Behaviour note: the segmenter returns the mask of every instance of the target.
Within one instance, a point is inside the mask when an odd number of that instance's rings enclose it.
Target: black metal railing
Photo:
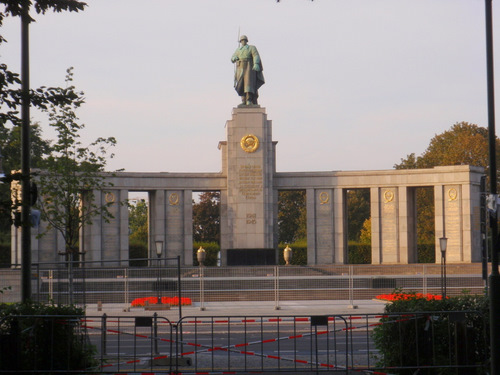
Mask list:
[[[60,316],[10,316],[0,321],[0,373],[34,373],[116,374],[120,373],[217,374],[223,373],[244,374],[252,372],[267,373],[376,373],[413,373],[418,370],[426,374],[475,374],[485,370],[488,362],[488,348],[480,341],[487,338],[476,323],[485,318],[475,311],[458,312],[433,312],[388,314],[330,315],[206,316],[187,316],[175,322],[154,314],[147,316],[88,316],[79,318]]]

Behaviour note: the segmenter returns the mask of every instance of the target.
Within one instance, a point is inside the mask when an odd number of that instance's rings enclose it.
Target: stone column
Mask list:
[[[92,224],[84,226],[83,231],[80,232],[80,238],[83,239],[83,250],[86,252],[85,257],[85,261],[99,261],[108,259],[102,256],[104,252],[102,239],[103,235],[103,220],[101,216],[93,217]],[[97,191],[93,191],[93,203],[99,206],[104,203],[104,197],[101,192],[96,190]],[[86,205],[91,204],[89,194],[84,193],[82,197],[83,201],[82,204]],[[98,266],[98,262],[92,265]]]
[[[381,228],[382,236],[381,241],[382,259],[382,263],[396,264],[401,262],[401,257],[399,245],[399,197],[397,188],[392,187],[390,188],[382,188],[380,191],[381,213]]]
[[[448,238],[446,256],[447,263],[459,263],[464,261],[463,240],[463,230],[462,193],[461,185],[448,185],[443,187],[444,224],[443,233]],[[438,250],[441,258],[439,243],[440,234],[436,239],[437,243],[437,249]]]
[[[472,251],[464,253],[464,262],[481,262],[481,244],[480,211],[480,194],[481,196],[480,186],[478,183],[474,184],[462,184],[462,195],[463,217],[464,226],[463,231],[464,235],[463,237],[464,243],[463,245],[465,249],[469,249]]]
[[[316,219],[316,260],[317,264],[331,264],[335,262],[335,243],[334,216],[333,209],[334,205],[333,196],[333,189],[317,189],[315,193]]]
[[[183,265],[188,266],[193,266],[193,223],[192,219],[193,215],[192,210],[193,205],[192,202],[192,190],[184,190],[183,193],[184,197],[183,202],[184,202],[183,215],[183,231],[184,253],[181,259],[183,259]]]
[[[39,228],[32,228],[31,232],[32,238],[32,263],[41,262],[47,262],[58,263],[66,258],[60,256],[59,253],[65,253],[65,244],[63,236],[61,232],[53,229],[49,230],[46,234],[39,238],[37,238],[38,235],[45,232],[48,226],[47,222],[41,222]]]
[[[416,254],[414,250],[414,239],[415,233],[413,224],[415,220],[412,215],[413,209],[412,200],[412,196],[409,192],[407,186],[400,186],[397,188],[398,206],[398,216],[397,220],[398,226],[398,235],[399,241],[398,245],[399,251],[399,263],[404,264],[416,262]]]
[[[334,238],[334,263],[339,264],[344,264],[348,261],[347,254],[347,228],[346,205],[346,197],[345,190],[339,188],[333,190],[333,214],[334,220],[333,227],[335,235]]]
[[[167,190],[166,205],[165,209],[166,215],[166,228],[165,232],[166,236],[166,240],[164,248],[166,249],[165,257],[175,257],[180,256],[182,265],[192,265],[192,230],[191,225],[192,211],[191,190]]]
[[[276,195],[273,191],[273,175],[275,171],[275,160],[271,121],[267,119],[265,109],[258,107],[242,107],[233,109],[232,120],[227,121],[227,143],[221,147],[228,147],[223,153],[227,159],[222,163],[227,166],[227,233],[223,234],[222,251],[241,250],[236,254],[247,257],[249,261],[255,261],[258,257],[261,264],[276,258],[276,249],[274,249],[276,231],[273,215]],[[268,252],[273,252],[270,258]]]
[[[316,210],[315,189],[306,189],[306,197],[307,233],[307,264],[312,265],[317,264],[317,249],[316,226]]]
[[[380,204],[379,188],[375,187],[370,189],[370,197],[371,219],[371,238],[372,260],[372,264],[382,264],[381,235],[381,219]]]
[[[113,217],[107,221],[101,219],[102,237],[102,252],[101,259],[109,261],[120,261],[118,262],[107,262],[103,265],[116,266],[128,266],[128,260],[129,243],[128,236],[128,208],[120,202],[125,202],[128,197],[128,190],[110,190],[97,193],[101,195],[101,201],[105,204],[109,204],[108,210]]]
[[[399,213],[399,192],[397,188],[393,187],[375,189],[376,193],[372,189],[371,196],[372,218],[372,264],[395,264],[401,262],[400,244]],[[375,195],[377,198],[374,202]]]

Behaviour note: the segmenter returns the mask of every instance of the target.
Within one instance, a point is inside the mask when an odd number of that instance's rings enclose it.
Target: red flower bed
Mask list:
[[[144,297],[142,298],[137,298],[132,301],[131,304],[132,307],[141,307],[146,305],[147,301],[149,305],[153,305],[158,303],[158,298],[156,297]],[[179,298],[177,297],[161,297],[161,303],[164,304],[168,304],[174,306],[178,306],[179,304]],[[192,305],[192,302],[190,298],[181,298],[181,304],[184,305]]]
[[[437,300],[441,300],[443,296],[439,295],[434,295],[427,293],[428,294],[418,293],[394,293],[390,294],[382,294],[375,297],[377,299],[385,300],[390,301],[405,300],[416,299]]]

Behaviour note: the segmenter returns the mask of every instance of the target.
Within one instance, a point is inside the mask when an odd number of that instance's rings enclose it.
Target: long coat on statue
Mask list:
[[[246,45],[238,48],[233,55],[231,61],[236,62],[236,66],[234,82],[234,86],[239,96],[245,96],[246,93],[253,93],[255,98],[258,97],[258,90],[265,82],[263,74],[263,66],[258,52],[256,47],[251,45]],[[252,70],[255,64],[260,67],[260,71]]]

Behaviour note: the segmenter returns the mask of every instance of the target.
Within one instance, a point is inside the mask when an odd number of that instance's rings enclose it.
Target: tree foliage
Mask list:
[[[347,203],[347,212],[348,234],[348,240],[355,241],[359,241],[362,228],[366,220],[370,218],[371,214],[370,205],[370,189],[353,189],[347,191],[346,201]]]
[[[381,368],[392,368],[391,373],[406,374],[457,374],[457,369],[448,366],[453,364],[486,365],[490,353],[489,342],[489,311],[488,300],[487,296],[465,294],[460,296],[444,299],[427,299],[414,293],[404,294],[397,292],[402,297],[385,306],[384,316],[381,320],[381,324],[374,327],[373,338],[375,345],[380,352],[378,364]],[[471,367],[463,370],[468,374],[484,374],[485,368],[475,369]]]
[[[21,80],[18,73],[10,71],[6,64],[0,64],[0,127],[4,127],[8,123],[18,126],[22,123],[19,114],[19,109],[21,105],[21,92],[20,88]],[[6,17],[21,17],[25,9],[34,9],[37,14],[44,14],[48,11],[60,12],[65,11],[72,11],[74,12],[83,11],[86,6],[85,2],[74,0],[0,0],[0,27],[3,26],[3,22]],[[44,86],[30,90],[30,105],[43,110],[47,110],[50,105],[65,105],[75,101],[78,96],[73,87],[68,87],[65,89]],[[0,35],[0,46],[7,41]],[[33,17],[28,16],[31,22],[35,21]]]
[[[418,263],[435,263],[435,218],[434,195],[434,191],[432,187],[422,187],[415,190],[417,226],[416,225],[417,237],[417,259]]]
[[[0,368],[6,373],[29,373],[35,369],[41,374],[72,373],[97,366],[98,362],[95,358],[96,349],[90,342],[87,332],[82,326],[85,310],[74,306],[48,304],[29,301],[25,303],[0,304],[0,319],[2,323],[0,327],[0,336],[3,344],[0,353]]]
[[[199,202],[193,202],[193,240],[196,242],[214,242],[219,243],[220,239],[220,192],[216,191],[202,192],[199,197]]]
[[[140,199],[136,204],[129,204],[129,224],[130,236],[129,234],[130,243],[137,243],[144,244],[147,248],[148,238],[148,203],[144,199]]]
[[[10,225],[12,209],[16,209],[16,204],[12,204],[8,187],[12,181],[19,180],[19,176],[9,174],[12,169],[20,169],[20,145],[19,128],[21,124],[20,109],[22,104],[21,89],[21,79],[19,73],[11,71],[6,64],[0,62],[0,138],[2,148],[0,152],[4,155],[3,168],[6,176],[2,178],[4,185],[0,184],[0,231],[0,238],[4,238],[3,233]],[[85,10],[86,3],[76,0],[0,0],[0,29],[3,25],[4,19],[8,17],[19,17],[24,16],[31,22],[36,21],[27,13],[31,8],[38,14],[44,14],[49,11],[60,12],[64,11],[77,12]],[[29,91],[29,98],[31,107],[46,110],[49,105],[62,105],[72,102],[77,96],[70,86],[64,89],[43,86]],[[47,151],[46,144],[36,142],[38,130],[36,126],[31,126],[32,145],[31,152],[33,166],[37,166],[37,158]],[[0,34],[0,47],[8,41]],[[7,131],[12,134],[5,134],[5,128],[10,125],[14,127]],[[37,149],[37,145],[42,146]]]
[[[306,192],[303,190],[290,190],[286,191],[279,191],[278,202],[278,239],[279,243],[285,243],[290,244],[307,238],[307,226],[306,222],[307,218],[306,201]]]
[[[43,234],[53,229],[61,233],[64,239],[67,253],[75,253],[78,249],[79,232],[84,225],[91,224],[93,218],[99,215],[106,221],[112,218],[109,208],[114,202],[99,204],[94,202],[95,191],[103,191],[110,186],[103,175],[108,157],[113,157],[113,154],[108,155],[108,149],[116,144],[114,137],[104,138],[100,137],[88,145],[81,144],[80,135],[85,126],[79,123],[75,111],[84,102],[83,93],[78,93],[77,99],[64,105],[49,105],[49,114],[50,126],[55,130],[57,137],[52,146],[52,154],[40,163],[42,171],[38,177],[40,194],[40,207],[43,220],[48,223],[47,229]],[[67,70],[66,82],[69,86],[73,76],[72,68]],[[70,87],[72,91],[76,92],[74,87]],[[83,205],[83,194],[86,198]]]
[[[437,166],[468,165],[483,167],[488,175],[489,165],[488,142],[488,129],[466,122],[460,122],[455,124],[448,130],[440,134],[436,135],[431,139],[428,148],[418,157],[414,153],[410,154],[398,164],[393,165],[395,169],[431,168]],[[496,143],[496,149],[497,165],[499,165],[500,159],[500,142],[497,138]]]
[[[4,127],[0,127],[0,151],[2,155],[2,167],[4,172],[12,178],[11,171],[16,171],[21,169],[21,159],[20,155],[21,145],[21,134],[20,127],[16,126],[8,126]],[[10,183],[0,183],[0,243],[10,242],[10,228],[12,221],[12,204],[11,200]],[[41,162],[50,152],[50,141],[43,139],[40,125],[36,123],[30,127],[31,135],[31,163],[34,168],[39,167]],[[0,258],[5,259],[10,258],[10,249],[8,245],[8,256],[0,248]]]
[[[428,148],[418,157],[414,153],[410,154],[398,164],[393,165],[395,169],[431,168],[437,166],[464,165],[481,166],[488,173],[489,165],[488,142],[488,130],[477,125],[464,122],[455,123],[449,130],[435,136],[431,139]],[[417,188],[416,193],[417,221],[417,236],[418,262],[435,262],[435,257],[434,253],[435,239],[434,206],[434,193],[432,188]],[[500,161],[500,142],[497,138],[496,142],[497,166]]]

